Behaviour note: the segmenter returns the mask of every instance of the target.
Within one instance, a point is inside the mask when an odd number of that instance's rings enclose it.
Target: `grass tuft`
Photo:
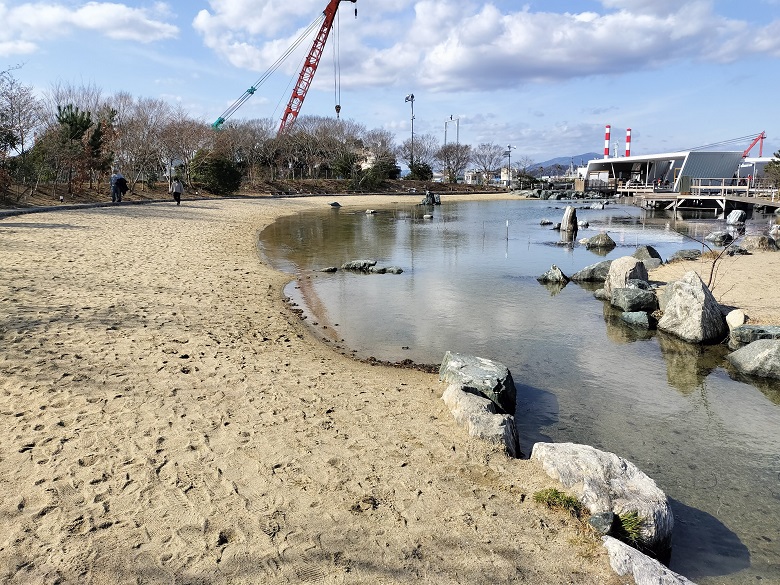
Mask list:
[[[542,504],[551,509],[565,510],[578,519],[582,511],[582,504],[576,498],[561,491],[555,488],[548,488],[534,493],[533,497],[535,502]]]
[[[620,533],[617,535],[619,539],[635,547],[642,544],[641,528],[645,521],[645,518],[640,516],[635,510],[618,516],[620,523]]]

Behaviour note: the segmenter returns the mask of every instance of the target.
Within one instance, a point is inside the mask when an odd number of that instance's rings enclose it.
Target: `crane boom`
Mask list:
[[[765,131],[763,131],[758,135],[757,135],[745,151],[743,152],[742,157],[745,158],[750,154],[750,152],[755,145],[760,142],[759,152],[759,156],[762,157],[763,155],[763,141],[766,137]]]
[[[299,75],[298,80],[282,117],[278,133],[283,133],[295,120],[301,108],[316,71],[340,3],[344,1],[357,2],[357,0],[330,0],[323,13],[325,17]]]

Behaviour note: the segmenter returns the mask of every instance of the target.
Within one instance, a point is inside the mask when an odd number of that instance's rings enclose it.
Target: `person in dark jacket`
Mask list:
[[[128,185],[126,180],[120,172],[115,168],[110,180],[112,203],[120,203],[123,195],[128,191]]]

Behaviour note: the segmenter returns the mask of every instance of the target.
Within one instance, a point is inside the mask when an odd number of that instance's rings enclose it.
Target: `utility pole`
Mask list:
[[[414,165],[414,107],[414,102],[415,98],[414,94],[408,94],[405,99],[405,102],[409,102],[411,105],[411,142],[410,163],[410,172],[412,172],[412,168]]]

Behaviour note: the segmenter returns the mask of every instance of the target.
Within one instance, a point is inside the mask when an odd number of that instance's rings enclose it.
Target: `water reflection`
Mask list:
[[[613,342],[618,344],[629,343],[651,339],[654,335],[654,331],[631,326],[621,318],[622,311],[612,306],[607,302],[603,302],[603,315],[606,328],[606,334],[608,339]]]
[[[685,394],[700,389],[705,379],[718,367],[724,364],[728,349],[723,346],[709,346],[687,343],[675,337],[659,331],[657,337],[662,356],[666,362],[667,380],[670,385]]]

